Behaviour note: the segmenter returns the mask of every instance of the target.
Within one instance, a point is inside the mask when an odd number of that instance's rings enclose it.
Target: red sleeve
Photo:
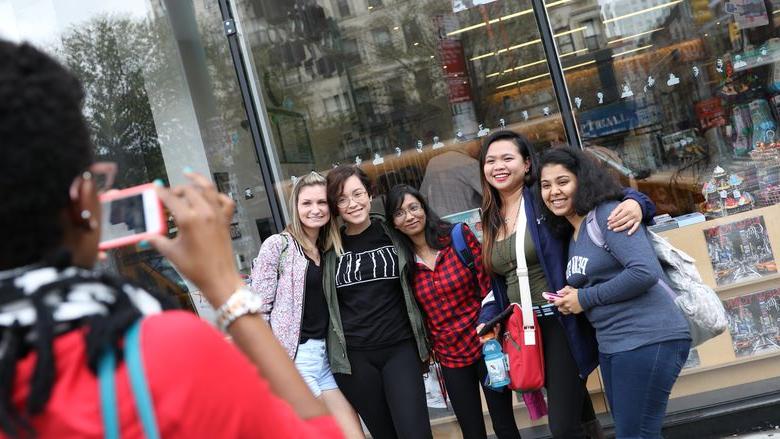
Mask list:
[[[259,375],[256,369],[238,349],[226,341],[223,335],[191,313],[182,311],[172,311],[144,319],[141,335],[142,349],[146,373],[154,404],[161,437],[303,438],[307,437],[330,438],[343,438],[342,434],[334,420],[328,416],[304,420],[300,419],[289,405],[271,392],[269,384]]]
[[[471,250],[472,254],[474,257],[474,261],[479,283],[482,289],[480,297],[484,298],[492,290],[491,279],[485,272],[482,263],[482,252],[481,245],[473,233],[468,226],[464,224],[464,234],[467,244]]]

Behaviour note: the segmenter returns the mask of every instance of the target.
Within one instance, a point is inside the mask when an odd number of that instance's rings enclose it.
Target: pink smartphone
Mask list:
[[[135,244],[154,235],[164,235],[167,231],[167,223],[164,213],[164,208],[155,190],[155,185],[151,183],[124,189],[107,192],[99,197],[102,207],[102,222],[100,250],[105,250]]]
[[[550,302],[554,302],[557,299],[561,298],[562,296],[554,292],[542,292],[542,297]]]

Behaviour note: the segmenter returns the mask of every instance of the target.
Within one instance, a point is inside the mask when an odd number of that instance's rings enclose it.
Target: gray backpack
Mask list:
[[[648,230],[647,235],[663,269],[669,279],[670,285],[664,279],[659,279],[659,284],[670,294],[688,322],[692,339],[692,348],[722,333],[726,328],[728,323],[724,307],[716,292],[703,282],[698,271],[695,266],[695,259],[673,246],[663,238]],[[586,220],[586,230],[591,241],[612,254],[606,243],[601,229],[597,222],[594,209],[587,214]]]

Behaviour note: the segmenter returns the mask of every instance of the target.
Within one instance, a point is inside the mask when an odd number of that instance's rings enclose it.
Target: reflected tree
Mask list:
[[[120,164],[117,185],[130,186],[165,177],[165,170],[159,142],[145,81],[150,77],[144,71],[163,67],[163,62],[156,47],[157,41],[154,22],[123,17],[101,16],[63,32],[61,57],[69,68],[82,80],[86,93],[85,114],[91,129],[98,159],[114,161]]]

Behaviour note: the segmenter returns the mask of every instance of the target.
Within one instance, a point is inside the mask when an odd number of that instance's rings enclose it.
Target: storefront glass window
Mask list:
[[[262,238],[272,232],[268,202],[246,122],[246,117],[216,2],[76,1],[36,1],[0,0],[0,38],[29,42],[55,56],[81,79],[86,91],[85,115],[91,128],[98,159],[117,162],[119,171],[116,187],[129,187],[159,178],[176,185],[184,181],[182,169],[188,167],[210,177],[222,191],[231,194],[238,206],[231,229],[236,260],[243,273],[248,273]],[[111,252],[108,263],[110,268],[148,287],[170,293],[186,307],[199,309],[205,302],[161,255],[151,250],[124,248]]]
[[[727,332],[692,351],[685,369],[672,398],[774,378],[780,374],[780,294],[776,261],[780,254],[780,143],[777,136],[780,111],[780,44],[776,22],[780,9],[774,1],[755,0],[729,2],[646,0],[574,0],[548,12],[552,29],[586,29],[562,45],[559,39],[558,51],[572,43],[574,54],[563,62],[566,83],[584,149],[613,171],[626,184],[639,189],[653,198],[661,215],[653,229],[693,256],[704,281],[717,290],[727,310],[730,325]]]
[[[325,172],[337,164],[358,163],[375,179],[379,196],[375,198],[375,209],[380,209],[384,194],[393,184],[406,183],[422,189],[442,216],[478,207],[481,199],[477,160],[479,137],[503,127],[527,133],[540,148],[566,142],[537,27],[529,0],[485,2],[454,2],[450,0],[409,1],[292,1],[284,3],[263,0],[252,2],[236,1],[241,35],[250,48],[256,83],[267,113],[266,130],[269,153],[275,161],[280,196],[286,199],[291,179],[313,170]],[[449,172],[463,172],[462,188],[443,187],[436,175]],[[444,197],[445,192],[463,195]]]

